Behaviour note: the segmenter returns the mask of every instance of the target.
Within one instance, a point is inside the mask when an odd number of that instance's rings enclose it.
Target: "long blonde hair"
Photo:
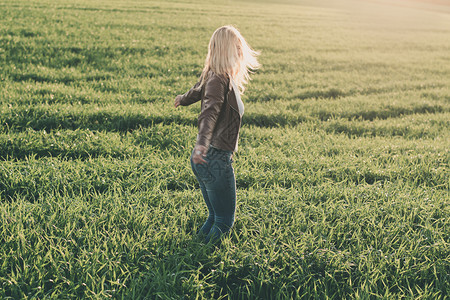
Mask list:
[[[209,72],[212,71],[218,75],[231,77],[235,82],[241,93],[243,93],[246,85],[250,79],[250,73],[254,70],[258,69],[260,65],[257,60],[257,57],[260,53],[252,49],[238,30],[234,26],[228,25],[219,28],[214,32],[210,40],[208,48],[208,53],[205,61],[205,65],[201,77],[201,86],[205,83],[208,77]]]

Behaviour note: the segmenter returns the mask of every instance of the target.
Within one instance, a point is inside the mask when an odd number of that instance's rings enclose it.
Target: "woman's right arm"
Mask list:
[[[190,105],[200,100],[201,98],[201,81],[198,81],[189,91],[182,95],[178,95],[175,99],[175,107],[180,106],[178,105],[186,106]]]

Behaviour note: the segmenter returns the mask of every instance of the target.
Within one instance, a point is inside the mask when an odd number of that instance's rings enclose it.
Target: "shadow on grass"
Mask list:
[[[1,125],[0,132],[7,132],[11,130],[18,131],[22,131],[30,128],[34,130],[45,130],[50,131],[56,129],[88,129],[92,130],[122,132],[132,131],[141,127],[150,127],[155,124],[163,124],[167,125],[172,124],[197,126],[197,117],[178,115],[152,115],[136,113],[120,114],[116,112],[103,111],[93,112],[82,111],[78,112],[68,111],[64,112],[54,111],[48,111],[43,108],[32,109],[28,107],[18,108],[5,113],[0,118]],[[252,125],[260,127],[276,127],[288,125],[294,125],[308,120],[308,118],[303,116],[296,116],[293,114],[273,114],[249,113],[243,120],[243,125]]]
[[[180,115],[154,116],[150,115],[144,115],[136,113],[124,115],[119,115],[113,112],[91,112],[80,114],[68,112],[64,113],[56,112],[50,112],[43,109],[31,109],[12,111],[7,115],[5,113],[1,119],[3,133],[12,129],[20,131],[30,128],[34,130],[40,130],[69,129],[73,130],[78,129],[86,129],[102,131],[110,131],[121,132],[132,131],[141,127],[150,127],[154,124],[177,124],[194,126],[197,125],[197,120],[193,118],[184,117]]]

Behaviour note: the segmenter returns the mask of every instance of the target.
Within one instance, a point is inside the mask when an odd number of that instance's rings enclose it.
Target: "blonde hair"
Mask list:
[[[218,75],[224,76],[224,77],[228,76],[234,80],[240,91],[240,93],[243,93],[246,85],[250,79],[250,73],[254,70],[258,69],[260,65],[257,60],[257,57],[260,53],[252,49],[238,30],[234,26],[228,25],[219,28],[214,32],[210,40],[208,48],[208,53],[205,61],[205,65],[201,77],[201,86],[205,83],[208,78],[209,71],[211,71]]]

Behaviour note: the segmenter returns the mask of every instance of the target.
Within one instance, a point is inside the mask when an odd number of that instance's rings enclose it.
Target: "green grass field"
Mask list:
[[[450,6],[408,0],[352,2],[325,0],[208,1],[190,0],[168,1],[0,0],[0,299],[291,299],[448,299],[450,295],[450,199],[449,195],[450,121]],[[210,36],[217,26],[235,24],[253,47],[261,52],[262,68],[255,73],[243,99],[246,107],[238,152],[233,159],[237,182],[237,219],[231,235],[224,240],[220,248],[199,243],[193,235],[208,215],[188,159],[196,138],[199,105],[173,109],[173,98],[192,86],[200,74]]]

